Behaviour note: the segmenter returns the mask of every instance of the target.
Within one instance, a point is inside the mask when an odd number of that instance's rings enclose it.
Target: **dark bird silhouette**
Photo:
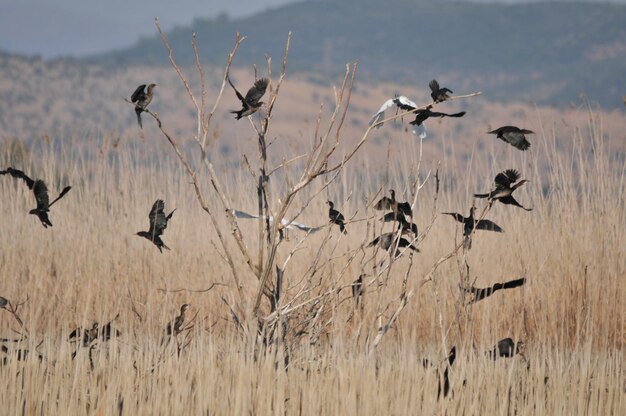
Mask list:
[[[449,394],[450,388],[449,371],[455,361],[456,357],[456,346],[453,346],[450,351],[448,356],[446,365],[443,376],[443,389],[442,386],[441,380],[439,380],[438,389],[437,399],[439,399],[443,390],[443,397],[445,398]]]
[[[370,126],[380,122],[380,121],[385,119],[385,112],[395,106],[397,110],[412,111],[416,109],[417,105],[412,101],[405,96],[397,96],[384,102],[377,112],[372,116],[369,122]],[[419,137],[423,139],[427,137],[427,131],[424,125],[420,125],[418,130],[414,130],[414,134],[419,134]],[[382,122],[381,124],[377,125],[378,128],[382,126]]]
[[[330,222],[339,225],[340,231],[344,233],[345,234],[347,234],[347,230],[345,228],[345,219],[343,215],[339,211],[334,209],[334,203],[331,201],[326,201],[329,206],[329,216]]]
[[[168,223],[176,209],[172,210],[166,217],[164,211],[164,201],[159,199],[153,205],[149,215],[150,227],[148,231],[141,231],[135,234],[142,237],[143,237],[154,243],[162,254],[162,248],[169,250],[171,249],[166,246],[160,237],[166,228]]]
[[[146,84],[139,85],[131,96],[131,102],[136,104],[134,108],[140,128],[142,128],[142,124],[141,113],[145,111],[147,107],[151,102],[153,98],[153,90],[157,85],[153,83],[148,85],[146,90]]]
[[[474,217],[475,208],[472,206],[470,209],[470,213],[468,217],[465,217],[458,213],[445,212],[441,214],[452,216],[457,221],[463,224],[464,247],[467,249],[471,249],[471,235],[474,229],[479,230],[484,230],[498,232],[505,232],[502,228],[492,221],[483,219],[481,220],[475,220]]]
[[[76,328],[69,334],[68,339],[70,341],[75,341],[82,337],[82,342],[83,346],[87,347],[94,341],[98,338],[99,325],[98,322],[94,322],[91,328],[83,330],[79,327]]]
[[[407,247],[411,250],[418,252],[420,252],[418,248],[414,246],[407,240],[403,238],[398,236],[396,232],[392,232],[390,233],[385,233],[377,237],[369,243],[367,247],[372,247],[377,245],[386,250],[390,250],[390,248],[395,247],[397,241],[398,249],[396,250],[395,257],[399,256],[401,254],[399,249]],[[399,237],[399,240],[396,238]]]
[[[495,292],[502,289],[509,289],[516,288],[522,286],[525,282],[525,278],[521,278],[501,283],[497,283],[487,288],[477,288],[473,286],[469,287],[460,287],[464,292],[473,294],[473,298],[470,303],[475,303],[486,298],[490,296]]]
[[[381,198],[374,206],[374,209],[379,210],[392,210],[393,213],[399,214],[400,213],[412,217],[412,212],[411,205],[407,202],[397,202],[395,195],[395,190],[390,189],[391,198],[385,197]]]
[[[351,287],[352,293],[353,298],[355,299],[356,305],[359,305],[361,296],[362,296],[363,292],[363,283],[364,277],[367,275],[363,274],[362,274],[352,283]]]
[[[521,208],[527,211],[532,211],[532,208],[526,208],[517,202],[511,194],[518,188],[529,181],[525,179],[520,180],[520,175],[518,171],[513,169],[509,169],[496,175],[495,180],[495,189],[489,193],[483,194],[474,194],[474,197],[481,198],[488,198],[490,201],[497,200],[504,204],[510,204]]]
[[[516,343],[510,338],[505,338],[499,341],[498,341],[494,348],[486,353],[488,357],[494,360],[501,358],[510,358],[517,354],[523,355],[523,350],[525,346],[524,342],[520,341]]]
[[[454,92],[447,88],[441,88],[437,80],[433,79],[429,84],[431,91],[431,98],[436,102],[442,102],[451,97],[447,94],[450,94]]]
[[[25,361],[27,360],[29,355],[30,355],[30,351],[26,349],[9,350],[5,345],[1,345],[3,346],[0,346],[0,350],[7,355],[13,355],[17,360],[18,361]],[[37,357],[39,361],[43,361],[43,357],[41,354],[37,354]],[[2,362],[4,364],[8,363],[6,359],[5,358]]]
[[[534,132],[526,129],[521,129],[515,126],[504,126],[497,129],[488,132],[488,134],[494,134],[500,139],[510,144],[520,150],[525,151],[531,146],[530,142],[526,138],[525,134],[534,134]]]
[[[3,309],[8,305],[9,301],[5,298],[1,296],[0,297],[0,309]]]
[[[384,222],[397,222],[400,228],[402,228],[402,232],[411,232],[416,235],[418,234],[418,229],[416,224],[411,222],[407,221],[405,215],[401,213],[396,213],[392,212],[386,213],[381,220]]]
[[[106,324],[101,327],[99,337],[104,342],[108,341],[112,338],[116,338],[122,336],[122,332],[112,327],[112,323],[119,318],[119,312],[113,319]]]
[[[168,323],[165,329],[167,336],[177,336],[182,331],[185,318],[185,314],[190,305],[185,303],[181,306],[180,313],[175,319]]]
[[[260,109],[264,102],[259,101],[265,93],[269,82],[268,78],[263,78],[256,80],[253,86],[248,91],[245,97],[239,92],[233,84],[228,75],[227,78],[229,83],[235,92],[242,105],[242,109],[240,110],[231,111],[231,113],[236,114],[236,119],[238,120],[242,118],[253,114]]]
[[[434,112],[427,108],[428,109],[418,110],[415,113],[415,119],[408,124],[419,126],[423,124],[428,118],[437,118],[450,117],[459,118],[465,115],[467,113],[464,111],[456,113],[452,113]]]
[[[72,188],[69,186],[65,187],[56,199],[51,202],[49,202],[48,188],[43,180],[34,180],[29,177],[22,171],[10,167],[3,171],[0,171],[0,175],[9,174],[15,178],[23,179],[27,185],[34,193],[37,204],[36,208],[29,211],[29,214],[36,215],[39,219],[44,227],[45,228],[53,225],[49,219],[48,214],[50,207],[63,197]]]

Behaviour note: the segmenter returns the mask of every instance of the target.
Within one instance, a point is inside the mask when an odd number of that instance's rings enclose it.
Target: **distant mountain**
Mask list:
[[[390,80],[425,85],[434,76],[457,92],[479,89],[496,99],[562,105],[578,99],[581,93],[609,108],[621,107],[626,84],[626,6],[606,3],[546,2],[513,5],[423,0],[311,0],[287,5],[246,18],[233,20],[226,17],[196,20],[190,27],[181,27],[167,33],[178,61],[185,64],[193,63],[190,41],[192,31],[196,31],[202,59],[211,64],[223,64],[237,31],[248,37],[237,55],[236,65],[264,64],[264,54],[272,56],[276,65],[282,55],[288,30],[293,32],[289,61],[289,71],[310,71],[322,76],[335,75],[343,70],[345,63],[360,59],[361,77],[367,81]],[[168,65],[166,51],[157,36],[141,40],[131,48],[88,58],[112,65],[149,64]]]

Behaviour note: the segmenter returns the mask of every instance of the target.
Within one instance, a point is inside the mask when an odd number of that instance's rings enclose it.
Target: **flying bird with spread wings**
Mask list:
[[[29,177],[22,171],[10,167],[3,171],[0,171],[0,175],[4,175],[9,174],[15,178],[22,179],[33,192],[37,203],[37,207],[29,211],[29,214],[36,215],[39,219],[44,227],[45,228],[53,226],[48,216],[48,213],[51,207],[65,195],[72,188],[69,186],[65,187],[56,199],[51,202],[49,200],[48,188],[43,180],[34,180]]]
[[[237,97],[242,102],[242,109],[230,111],[231,113],[236,114],[236,119],[238,120],[251,115],[258,111],[264,103],[260,100],[265,93],[269,82],[268,78],[263,78],[256,80],[253,86],[248,91],[245,97],[237,90],[227,73],[227,78]]]
[[[475,303],[486,298],[490,296],[498,290],[515,288],[523,286],[526,280],[523,276],[522,278],[512,280],[501,283],[496,283],[490,287],[484,288],[477,288],[473,286],[467,287],[460,287],[466,293],[472,294],[473,296],[471,303]]]
[[[318,231],[323,227],[314,227],[310,226],[283,218],[281,221],[281,227],[288,229],[297,229],[301,231],[313,233]],[[267,217],[264,215],[258,216],[260,215],[250,214],[246,212],[238,210],[232,210],[231,212],[236,218],[247,219],[260,219],[265,220]],[[268,221],[269,219],[270,226],[273,226],[274,220],[274,216],[269,216]]]
[[[495,180],[495,189],[489,193],[479,194],[474,194],[474,197],[479,198],[488,198],[490,201],[497,200],[504,204],[508,204],[516,206],[528,211],[532,211],[532,208],[526,208],[520,204],[512,195],[515,190],[529,181],[525,179],[519,180],[521,176],[517,170],[510,169],[496,175]]]
[[[505,142],[510,144],[520,150],[525,151],[531,146],[530,142],[526,138],[526,134],[534,134],[534,132],[530,130],[525,129],[521,129],[515,126],[504,126],[497,129],[488,132],[488,134],[495,134],[497,138],[498,138]]]
[[[170,250],[170,248],[164,244],[161,238],[168,223],[176,209],[173,210],[166,216],[164,212],[164,201],[160,199],[155,201],[149,214],[150,227],[148,231],[141,231],[135,234],[145,238],[152,242],[158,248],[161,253],[163,248]]]
[[[447,88],[441,88],[437,80],[433,79],[429,84],[431,91],[431,97],[434,102],[442,102],[448,99],[453,92],[453,91]]]
[[[492,221],[484,219],[478,220],[474,220],[475,207],[470,207],[470,213],[468,217],[465,217],[459,213],[445,212],[441,214],[452,216],[457,222],[459,222],[463,224],[464,247],[469,250],[471,247],[471,236],[474,230],[484,230],[496,232],[505,232],[502,228]]]
[[[153,90],[157,85],[153,83],[148,85],[146,90],[146,84],[139,85],[131,96],[131,102],[136,104],[134,108],[140,128],[142,128],[142,124],[141,113],[145,111],[147,107],[151,102],[153,98]]]
[[[396,111],[400,110],[411,111],[417,108],[416,104],[405,96],[399,95],[384,102],[377,112],[370,118],[369,125],[371,126],[378,123],[377,128],[382,126],[381,120],[382,122],[385,118],[385,112],[396,106]],[[420,124],[412,133],[419,135],[420,138],[425,139],[427,136],[427,130],[425,124]]]

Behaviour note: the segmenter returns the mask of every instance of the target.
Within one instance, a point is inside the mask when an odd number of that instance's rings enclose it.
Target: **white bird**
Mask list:
[[[385,119],[385,112],[395,106],[401,110],[408,111],[412,111],[418,108],[416,104],[405,96],[397,96],[386,101],[380,108],[377,113],[372,116],[369,122],[370,126],[379,122]],[[423,123],[412,129],[412,133],[420,135],[418,136],[423,139],[427,137],[427,129]],[[382,127],[382,123],[377,126],[377,128]]]
[[[313,227],[283,218],[281,221],[282,227],[289,229],[298,229],[302,231],[313,233],[318,231],[324,227]],[[264,220],[267,218],[265,215],[261,216],[247,213],[242,211],[236,210],[231,211],[235,217],[245,219],[258,219],[260,218]],[[274,220],[273,216],[269,216],[269,222],[273,227]]]

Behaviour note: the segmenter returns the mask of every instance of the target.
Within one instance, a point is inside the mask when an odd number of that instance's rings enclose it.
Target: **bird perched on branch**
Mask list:
[[[525,134],[534,134],[534,132],[530,130],[525,129],[521,129],[515,126],[504,126],[497,129],[488,132],[488,134],[495,134],[497,138],[501,139],[503,141],[510,144],[520,150],[525,151],[531,146],[530,142],[526,138]]]
[[[263,78],[256,80],[253,86],[248,91],[245,97],[235,88],[227,73],[227,78],[229,83],[235,92],[242,105],[242,109],[238,110],[230,111],[231,113],[236,114],[236,119],[238,120],[244,117],[250,116],[259,110],[263,104],[263,102],[259,101],[265,93],[269,82],[268,78]]]
[[[524,284],[526,279],[522,277],[523,278],[516,279],[509,281],[501,283],[497,283],[487,288],[477,288],[473,286],[469,287],[460,287],[464,292],[473,294],[473,298],[470,303],[475,303],[486,298],[490,296],[495,292],[502,289],[510,289],[520,287]]]
[[[380,122],[385,119],[385,112],[395,106],[397,110],[412,111],[419,107],[416,104],[405,96],[401,96],[399,95],[384,102],[377,112],[372,116],[369,122],[370,126]],[[413,132],[419,135],[419,137],[423,139],[427,137],[427,131],[424,125],[420,124],[418,129]],[[381,127],[382,123],[377,125],[377,128]]]
[[[475,207],[470,207],[470,213],[468,217],[465,217],[458,213],[444,212],[442,214],[451,216],[464,225],[463,229],[464,245],[466,249],[471,249],[471,235],[475,229],[478,230],[485,230],[497,232],[505,232],[502,228],[492,221],[483,219],[479,220],[474,220]]]
[[[479,198],[488,198],[490,201],[497,200],[504,204],[510,204],[521,208],[527,211],[532,211],[532,208],[526,208],[517,202],[511,194],[518,188],[529,181],[525,179],[519,180],[521,176],[517,170],[509,169],[496,175],[495,180],[495,189],[489,193],[481,194],[474,194],[474,197]]]
[[[418,229],[416,224],[411,222],[407,221],[404,214],[400,213],[389,212],[385,214],[381,220],[384,222],[397,222],[403,233],[406,232],[411,232],[415,235],[419,234],[418,233]]]
[[[158,85],[153,83],[148,85],[146,90],[146,84],[139,85],[131,96],[131,102],[136,104],[134,108],[140,128],[142,128],[142,124],[141,113],[145,111],[147,107],[151,102],[153,98],[153,90]]]
[[[351,285],[352,295],[355,300],[356,305],[358,306],[360,302],[360,299],[364,291],[363,285],[364,277],[366,276],[365,274],[361,274]]]
[[[177,336],[182,331],[185,318],[185,314],[190,305],[185,303],[185,304],[181,305],[180,314],[173,320],[167,324],[165,329],[166,335],[171,336]]]
[[[511,338],[505,338],[497,342],[497,343],[492,350],[487,352],[487,356],[495,361],[498,358],[510,358],[517,354],[523,355],[523,350],[526,344],[522,341],[518,341],[516,344]]]
[[[407,202],[397,202],[396,197],[395,190],[391,189],[389,191],[391,198],[385,197],[381,198],[374,206],[374,209],[379,210],[387,210],[391,209],[393,213],[397,214],[400,213],[412,217],[412,212],[411,205]]]
[[[43,180],[34,180],[29,177],[22,171],[10,167],[3,171],[0,171],[0,175],[9,174],[15,178],[23,179],[27,185],[33,192],[35,196],[37,204],[36,208],[29,211],[29,214],[36,215],[39,219],[44,227],[45,228],[53,225],[49,219],[48,214],[50,207],[63,197],[72,188],[69,186],[65,187],[56,199],[51,202],[49,202],[48,188]]]
[[[159,199],[160,200],[155,201],[149,214],[150,226],[149,231],[141,231],[135,234],[142,237],[143,237],[155,244],[162,254],[162,248],[169,250],[171,249],[165,245],[160,236],[162,235],[167,226],[168,222],[176,209],[172,210],[167,217],[164,213],[164,201]]]
[[[343,215],[338,210],[334,209],[334,204],[331,200],[326,202],[329,206],[329,216],[330,222],[339,225],[340,231],[344,233],[345,234],[347,234],[347,230],[345,228],[345,219]]]
[[[436,102],[442,102],[451,97],[447,94],[454,92],[447,88],[441,88],[437,80],[433,79],[429,84],[431,91],[431,98]]]
[[[395,253],[395,258],[401,254],[398,248],[402,248],[409,247],[407,248],[416,252],[420,252],[418,248],[414,246],[407,240],[401,237],[395,232],[391,232],[389,233],[385,233],[377,237],[369,243],[367,247],[372,247],[377,245],[387,251],[396,246],[396,242],[398,247]]]

